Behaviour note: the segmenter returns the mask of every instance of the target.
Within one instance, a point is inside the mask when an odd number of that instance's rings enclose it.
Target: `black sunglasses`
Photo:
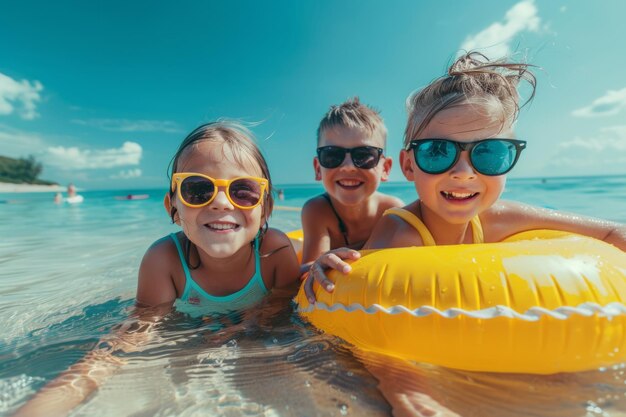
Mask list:
[[[526,146],[526,141],[521,140],[497,138],[480,140],[471,142],[461,142],[445,139],[428,138],[411,141],[406,150],[414,149],[414,159],[419,168],[424,172],[430,174],[439,174],[447,171],[456,164],[462,151],[468,150],[470,162],[477,173],[489,176],[495,176],[502,175],[510,171],[516,164],[522,151]]]
[[[371,169],[377,166],[384,150],[381,148],[369,146],[363,146],[351,148],[345,148],[337,146],[325,146],[317,148],[317,154],[320,165],[325,168],[337,168],[343,163],[346,153],[350,154],[354,166],[361,169]]]

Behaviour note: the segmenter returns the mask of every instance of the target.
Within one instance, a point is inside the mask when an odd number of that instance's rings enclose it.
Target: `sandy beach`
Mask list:
[[[20,193],[43,192],[66,192],[66,187],[59,185],[45,185],[23,184],[4,183],[0,182],[0,193]]]

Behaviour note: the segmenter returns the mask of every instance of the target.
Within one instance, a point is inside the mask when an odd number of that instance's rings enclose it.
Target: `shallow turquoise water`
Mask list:
[[[398,362],[355,352],[335,338],[321,335],[293,314],[289,303],[292,293],[278,293],[257,311],[244,314],[219,331],[213,324],[174,315],[163,323],[157,340],[140,354],[130,354],[129,363],[96,394],[74,411],[74,415],[357,415],[389,415],[392,407],[380,391],[371,371],[382,363],[394,382],[393,391],[411,398],[422,395],[420,402],[462,416],[510,415],[567,416],[617,415],[626,408],[626,378],[623,367],[556,378],[552,377],[478,374]],[[54,205],[51,194],[0,194],[0,409],[0,415],[8,415],[32,393],[95,347],[99,339],[126,317],[134,295],[138,266],[145,249],[156,239],[178,228],[170,223],[162,204],[163,190],[81,191],[86,201],[76,205]],[[626,223],[626,177],[598,177],[588,178],[508,180],[504,198]],[[319,184],[302,186],[284,185],[285,201],[276,201],[277,206],[299,207],[309,198],[323,190]],[[277,209],[270,225],[286,231],[299,227],[299,212]],[[410,202],[416,196],[411,183],[383,184],[382,190]],[[149,194],[149,199],[132,201],[114,199],[129,194]]]

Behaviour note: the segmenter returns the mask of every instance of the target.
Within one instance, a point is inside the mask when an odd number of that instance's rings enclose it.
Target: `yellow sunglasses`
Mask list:
[[[188,207],[197,208],[205,206],[211,203],[215,198],[218,192],[219,187],[224,187],[226,191],[226,195],[229,201],[236,207],[240,209],[253,209],[261,203],[266,192],[269,182],[267,179],[255,177],[240,177],[228,180],[224,179],[215,179],[205,175],[197,173],[176,173],[172,174],[171,191],[177,190],[177,194],[180,200]]]

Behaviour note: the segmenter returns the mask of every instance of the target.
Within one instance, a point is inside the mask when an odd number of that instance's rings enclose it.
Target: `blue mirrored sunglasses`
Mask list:
[[[460,142],[447,139],[428,138],[411,141],[406,150],[413,149],[415,162],[422,171],[429,174],[439,174],[447,171],[456,164],[462,151],[468,151],[470,162],[475,171],[483,175],[492,176],[502,175],[510,171],[516,164],[522,151],[526,146],[526,141],[512,139],[492,138],[469,142]]]

